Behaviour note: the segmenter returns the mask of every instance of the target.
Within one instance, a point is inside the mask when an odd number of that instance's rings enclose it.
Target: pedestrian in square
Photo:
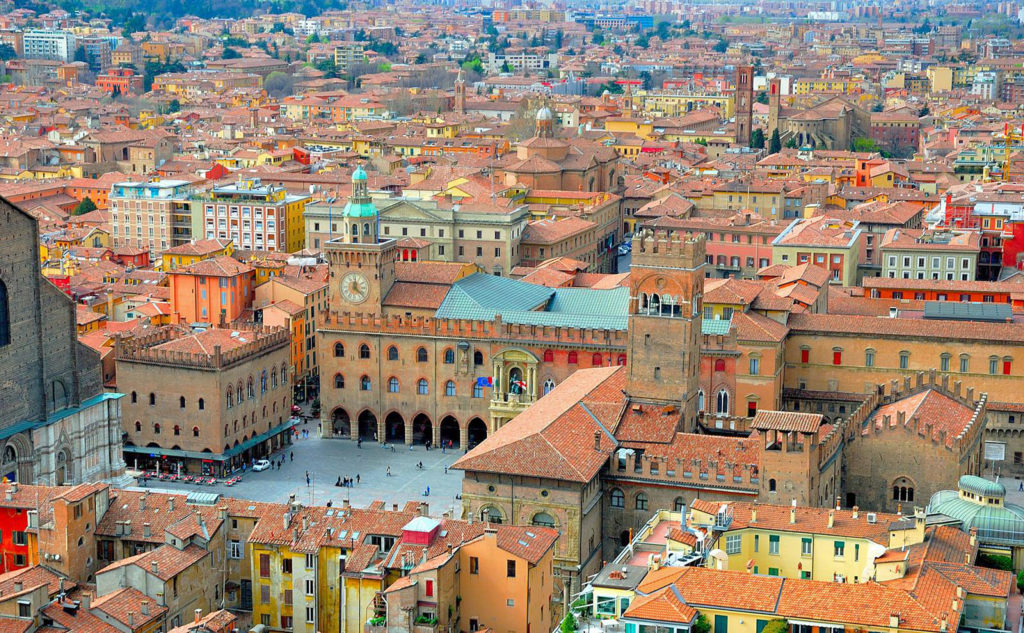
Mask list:
[[[391,470],[390,466],[387,466],[386,472],[386,476],[389,477],[391,476]]]

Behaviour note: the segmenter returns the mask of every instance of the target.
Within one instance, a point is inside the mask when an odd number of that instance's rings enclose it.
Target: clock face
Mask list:
[[[361,303],[367,299],[369,290],[369,286],[366,278],[359,274],[354,272],[350,272],[343,277],[341,281],[341,293],[344,299],[350,303],[356,304]]]

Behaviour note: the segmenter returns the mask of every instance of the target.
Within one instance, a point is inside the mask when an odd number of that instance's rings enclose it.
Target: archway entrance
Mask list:
[[[377,420],[375,415],[369,411],[363,411],[359,416],[358,422],[359,426],[359,438],[364,441],[377,441]]]
[[[460,446],[460,430],[457,420],[451,416],[447,416],[441,420],[439,431],[440,433],[440,438],[442,445],[454,448]]]
[[[390,412],[385,419],[385,441],[393,443],[404,443],[405,439],[405,425],[404,420],[401,415],[396,412]]]
[[[339,407],[332,414],[332,432],[334,436],[349,437],[351,433],[349,414],[344,409]]]
[[[420,413],[413,419],[413,435],[412,439],[414,444],[424,444],[429,441],[433,441],[432,423],[429,417],[425,414]]]
[[[469,423],[467,427],[467,436],[468,444],[467,448],[472,448],[486,439],[487,435],[487,425],[479,418],[473,418]]]
[[[9,482],[19,481],[17,471],[18,467],[17,462],[18,457],[14,447],[9,444],[3,448],[2,460],[0,462],[0,475]]]

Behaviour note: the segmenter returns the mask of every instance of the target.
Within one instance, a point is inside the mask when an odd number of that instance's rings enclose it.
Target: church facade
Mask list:
[[[100,356],[76,340],[76,308],[71,299],[39,274],[38,233],[36,219],[0,198],[0,448],[0,474],[3,478],[29,483],[53,485],[115,479],[123,475],[124,463],[121,454],[120,395],[102,391]]]

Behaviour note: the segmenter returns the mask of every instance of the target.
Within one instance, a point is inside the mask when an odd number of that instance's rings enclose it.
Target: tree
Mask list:
[[[699,614],[697,619],[691,628],[691,633],[710,633],[711,627],[707,617],[703,614]]]
[[[0,60],[12,59],[16,57],[16,51],[12,45],[8,43],[4,42],[0,42]]]
[[[76,216],[91,212],[97,209],[96,204],[92,201],[90,197],[86,196],[79,204],[74,207],[72,214]]]
[[[269,74],[264,83],[264,88],[269,96],[273,98],[281,98],[292,94],[295,81],[293,76],[279,71],[276,71]]]
[[[484,73],[484,66],[479,54],[475,54],[473,57],[468,59],[462,63],[461,68],[467,72],[474,72],[480,74]]]
[[[856,137],[852,143],[852,149],[854,152],[875,153],[879,152],[880,148],[875,140],[865,137]]]
[[[179,100],[175,98],[171,100],[168,104],[168,113],[178,113],[181,109],[181,105]]]
[[[753,130],[751,134],[750,147],[758,149],[761,149],[765,147],[765,138],[764,131],[759,128]]]
[[[596,45],[603,45],[605,42],[605,37],[603,33],[599,30],[595,30],[592,39],[592,43]]]
[[[1013,571],[1013,560],[1008,556],[985,553],[981,552],[977,554],[976,565],[983,567],[1008,571]]]
[[[770,138],[769,145],[769,153],[774,154],[780,152],[782,148],[781,140],[778,128],[776,128],[773,132]]]
[[[236,59],[241,57],[241,55],[238,51],[234,49],[229,47],[225,47],[222,56],[223,59]]]
[[[83,62],[88,63],[88,58],[87,53],[85,47],[81,45],[75,48],[73,56],[73,61],[78,62]]]
[[[1017,583],[1018,590],[1024,593],[1024,570],[1021,570],[1017,576]]]
[[[729,44],[727,40],[723,38],[724,39],[719,39],[717,43],[713,47],[713,51],[720,53],[724,53],[728,50]]]
[[[762,633],[788,633],[789,629],[789,622],[785,619],[774,619],[766,623],[762,629]]]
[[[785,144],[785,147],[788,148],[793,149],[797,148],[797,143],[795,138],[794,137],[790,137]]]
[[[646,35],[642,35],[636,39],[635,44],[637,47],[645,49],[649,48],[649,39]]]
[[[131,34],[137,32],[141,32],[146,30],[146,21],[145,14],[141,13],[132,13],[126,21],[122,31],[122,35],[127,38],[130,38]]]
[[[768,104],[769,100],[768,93],[764,91],[760,91],[755,98],[756,103],[764,104]]]
[[[924,104],[920,110],[919,113],[919,117],[924,117],[929,115],[930,114],[930,110],[928,104]]]
[[[565,617],[562,621],[560,627],[561,633],[573,633],[576,629],[576,621],[574,616],[570,611]]]

